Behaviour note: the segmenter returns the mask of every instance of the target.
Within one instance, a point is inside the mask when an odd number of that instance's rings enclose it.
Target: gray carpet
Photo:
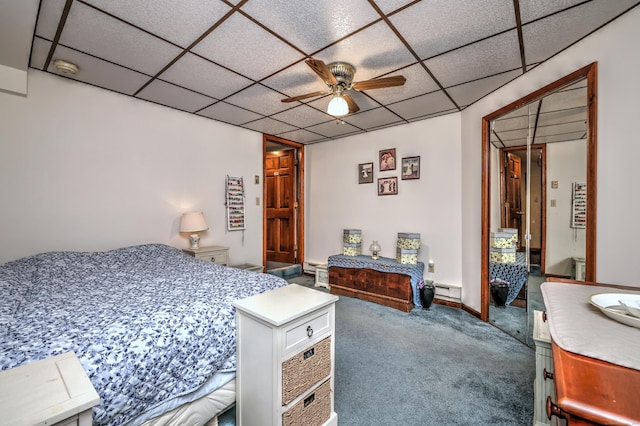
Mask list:
[[[487,323],[483,323],[464,311],[435,304],[429,310],[415,310],[408,314],[372,303],[341,296],[336,307],[335,407],[340,426],[363,425],[524,425],[533,423],[533,383],[535,368],[535,357],[532,349]],[[220,426],[235,426],[235,409],[220,417]],[[297,284],[309,285],[313,280],[303,276],[296,279]]]

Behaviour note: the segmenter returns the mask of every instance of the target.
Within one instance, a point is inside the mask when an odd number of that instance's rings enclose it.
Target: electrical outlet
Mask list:
[[[260,197],[256,197],[256,205],[259,206],[260,204]]]
[[[554,189],[558,189],[558,181],[556,180],[557,181],[552,181],[551,184],[551,188]]]
[[[434,273],[435,271],[435,265],[433,261],[429,261],[428,264],[428,272],[430,273]]]
[[[255,184],[259,184],[260,182],[260,177],[259,175],[255,175],[254,178],[254,182]]]
[[[553,200],[550,200],[550,207],[556,207],[557,201],[555,199],[551,199]]]

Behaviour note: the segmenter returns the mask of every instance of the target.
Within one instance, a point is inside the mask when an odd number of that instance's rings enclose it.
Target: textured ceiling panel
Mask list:
[[[158,77],[164,80],[182,86],[206,95],[221,99],[226,97],[252,84],[252,81],[221,67],[216,65],[211,62],[193,54],[187,53],[182,57],[170,68]]]
[[[63,58],[74,63],[82,63],[82,72],[78,74],[77,80],[101,87],[108,87],[114,91],[130,95],[133,95],[145,82],[149,80],[149,76],[121,67],[91,56],[58,45],[53,58]],[[52,72],[55,71],[53,61],[49,66],[48,70]]]
[[[315,143],[460,111],[635,6],[640,0],[519,0],[520,17],[511,0],[355,0],[346,2],[335,0],[183,0],[178,8],[173,0],[41,0],[29,66],[59,74],[50,61],[64,59],[76,63],[80,73],[64,77],[259,132],[271,133],[303,143]],[[315,61],[313,69],[303,61],[311,57],[327,65],[338,60],[350,63],[356,67],[354,82],[402,76],[407,80],[382,80],[369,84],[364,92],[350,89],[348,81],[341,84],[360,109],[337,120],[324,113],[336,87],[322,81],[323,64]],[[567,123],[564,136],[585,120],[586,98],[574,90],[566,90],[544,100],[537,126],[551,132],[547,124]],[[527,129],[526,110],[521,118],[496,122],[497,131],[517,130],[507,125],[523,120]],[[281,102],[283,98],[299,96],[300,101]],[[517,29],[522,29],[522,51]],[[185,49],[197,41],[191,50]]]
[[[304,55],[260,27],[252,23],[248,18],[236,13],[225,21],[202,41],[191,50],[201,55],[256,81],[264,78],[296,61],[300,60]]]
[[[306,54],[310,54],[357,30],[373,21],[380,19],[380,17],[366,0],[350,0],[346,2],[342,0],[296,0],[294,8],[290,0],[252,0],[245,4],[241,9],[270,29],[276,32]]]
[[[527,62],[537,62],[546,60],[557,52],[558,45],[569,46],[578,40],[624,11],[637,2],[629,0],[617,0],[613,1],[595,1],[584,4],[523,26],[523,35]]]
[[[140,98],[185,111],[190,112],[195,112],[215,102],[213,99],[162,81],[155,80],[142,90],[138,95]]]
[[[513,30],[439,56],[425,62],[427,66],[441,83],[446,87],[504,72],[518,69],[521,65],[517,32]]]
[[[403,118],[408,120],[409,119],[428,115],[445,110],[451,110],[454,106],[450,99],[441,91],[437,91],[429,94],[424,95],[404,101],[389,105],[388,108]]]
[[[65,26],[60,41],[64,45],[147,74],[153,75],[157,73],[180,53],[180,49],[144,32],[97,11],[76,1],[72,6]]]
[[[426,59],[455,48],[508,29],[514,28],[516,24],[512,1],[499,0],[483,0],[479,1],[457,0],[431,0],[422,2],[391,17],[391,21],[400,31],[403,36],[413,48],[421,59]]]
[[[181,0],[178,7],[174,0],[84,0],[104,11],[133,24],[182,47],[187,47],[231,9],[223,3],[218,1],[204,0]]]
[[[207,117],[231,124],[238,125],[256,120],[262,117],[261,115],[254,113],[242,108],[222,102],[219,102],[198,112],[198,114]]]

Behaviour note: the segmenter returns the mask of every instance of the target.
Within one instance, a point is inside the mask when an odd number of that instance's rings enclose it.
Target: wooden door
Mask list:
[[[505,187],[503,203],[503,227],[514,228],[518,230],[518,240],[519,244],[523,244],[522,231],[521,226],[524,213],[522,203],[521,192],[522,184],[521,159],[513,153],[508,152],[505,154],[506,162],[506,166]]]
[[[282,151],[265,154],[265,176],[266,194],[265,198],[266,218],[266,260],[279,262],[296,263],[295,209],[297,204],[295,197],[295,149]]]

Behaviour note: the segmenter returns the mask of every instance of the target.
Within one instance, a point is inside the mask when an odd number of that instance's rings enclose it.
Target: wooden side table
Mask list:
[[[229,248],[221,246],[206,246],[195,249],[183,249],[183,251],[193,256],[198,259],[226,266],[230,265],[229,264],[229,258],[228,254]]]
[[[2,424],[17,425],[58,425],[65,426],[69,425],[88,426],[92,424],[92,407],[99,403],[100,399],[83,368],[73,352],[68,352],[64,354],[38,361],[0,372],[0,413],[2,413]]]

